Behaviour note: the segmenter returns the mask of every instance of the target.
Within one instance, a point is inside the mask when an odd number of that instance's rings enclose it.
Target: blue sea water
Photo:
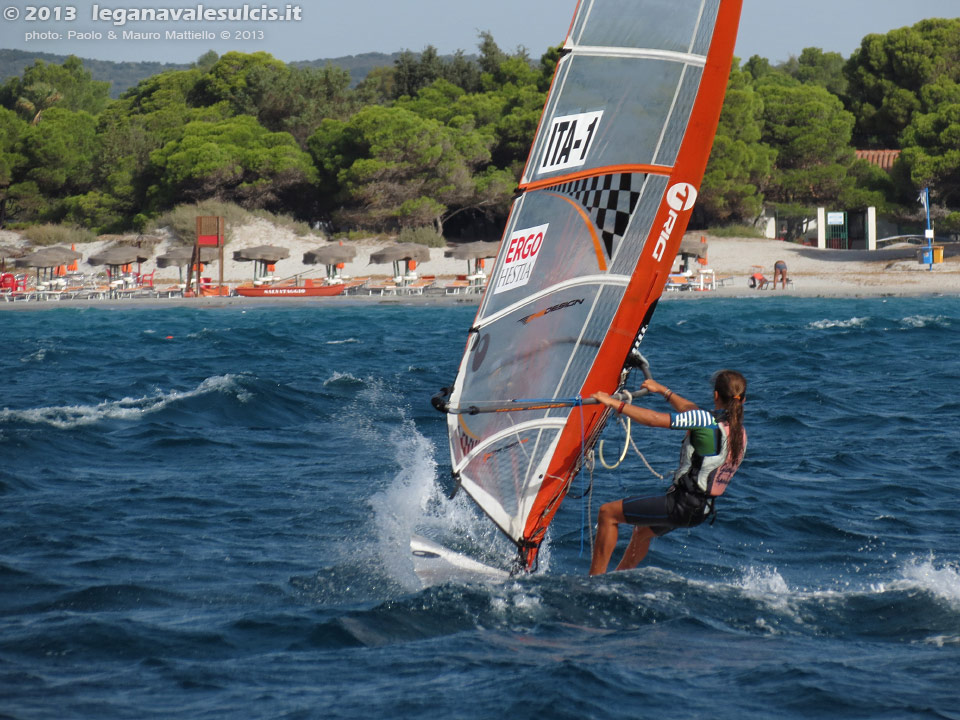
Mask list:
[[[960,718],[960,430],[960,297],[869,299],[706,299],[662,302],[642,348],[659,380],[694,400],[710,404],[709,376],[720,367],[738,368],[749,378],[747,459],[723,501],[714,525],[676,532],[654,542],[646,563],[637,570],[588,579],[589,523],[601,501],[664,487],[632,453],[618,470],[594,470],[592,495],[568,499],[555,520],[538,574],[494,585],[452,583],[421,589],[405,547],[413,529],[448,539],[478,557],[508,564],[511,548],[462,496],[451,501],[444,419],[429,406],[430,395],[453,378],[475,308],[321,304],[210,309],[73,309],[0,313],[0,717],[7,718],[731,718]],[[665,430],[640,429],[633,436],[655,470],[671,471],[680,437]],[[613,423],[605,430],[605,456],[612,459],[624,435]]]

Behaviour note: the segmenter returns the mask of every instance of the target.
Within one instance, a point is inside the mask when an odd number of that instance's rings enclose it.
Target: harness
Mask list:
[[[669,491],[674,497],[675,506],[679,507],[684,518],[689,521],[703,516],[703,520],[710,519],[710,526],[714,523],[717,513],[715,504],[716,496],[710,495],[702,491],[696,483],[695,479],[699,471],[699,462],[690,471],[676,480]],[[707,512],[702,512],[705,506],[709,508]]]

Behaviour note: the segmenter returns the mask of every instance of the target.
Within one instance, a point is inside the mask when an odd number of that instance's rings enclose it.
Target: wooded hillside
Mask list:
[[[0,224],[71,223],[102,233],[136,229],[175,205],[207,199],[225,200],[347,229],[382,231],[429,226],[449,236],[488,230],[495,235],[505,217],[538,120],[560,50],[554,47],[539,59],[502,51],[489,34],[481,34],[476,54],[441,58],[431,46],[421,53],[401,52],[390,65],[374,67],[356,84],[345,67],[284,64],[266,53],[205,54],[189,67],[168,68],[140,80],[117,97],[75,56],[60,62],[37,61],[0,87]],[[811,47],[778,68],[756,56],[735,65],[694,222],[701,226],[751,223],[769,206],[792,228],[819,205],[856,210],[872,205],[891,215],[919,219],[918,190],[930,186],[939,234],[960,231],[960,20],[929,20],[887,34],[867,36],[849,59]],[[890,173],[855,157],[855,148],[902,149]]]

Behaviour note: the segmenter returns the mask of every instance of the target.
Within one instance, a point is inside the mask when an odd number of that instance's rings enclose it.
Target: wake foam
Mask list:
[[[51,406],[22,410],[0,409],[0,424],[13,423],[24,423],[49,426],[59,429],[69,429],[98,423],[107,420],[124,420],[135,421],[146,415],[158,412],[174,403],[215,393],[233,393],[243,403],[252,396],[240,386],[238,375],[228,374],[205,379],[194,390],[182,391],[158,392],[152,396],[106,401],[93,405]]]

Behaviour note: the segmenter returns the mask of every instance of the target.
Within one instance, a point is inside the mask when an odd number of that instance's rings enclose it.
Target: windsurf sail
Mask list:
[[[452,471],[460,486],[519,548],[522,567],[532,569],[549,525],[609,412],[602,406],[580,402],[594,392],[622,390],[628,354],[640,343],[666,281],[694,204],[716,130],[728,78],[742,0],[581,0],[578,4],[489,279],[454,384],[436,405],[447,412]]]

